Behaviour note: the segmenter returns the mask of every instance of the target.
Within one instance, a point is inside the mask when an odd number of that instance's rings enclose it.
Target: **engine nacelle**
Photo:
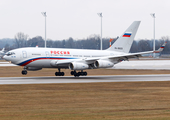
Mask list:
[[[115,64],[111,62],[106,60],[98,60],[94,62],[94,66],[97,68],[107,68],[115,66],[113,65]]]
[[[69,65],[69,69],[74,70],[82,70],[90,68],[89,67],[89,65],[84,63],[74,62],[73,62]]]
[[[30,71],[34,71],[41,70],[43,68],[35,67],[26,67],[26,70]]]

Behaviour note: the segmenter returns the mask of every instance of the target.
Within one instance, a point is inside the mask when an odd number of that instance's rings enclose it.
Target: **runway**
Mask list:
[[[145,70],[143,69],[152,70],[170,70],[170,60],[136,60],[132,61],[123,61],[120,63],[116,64],[113,68],[114,69],[141,69]]]
[[[143,69],[152,70],[170,70],[170,60],[133,60],[131,61],[123,61],[117,64],[115,64],[113,68],[110,69],[141,69],[145,70]],[[0,62],[0,67],[11,66],[18,66],[13,64],[12,64],[8,62]]]
[[[133,82],[150,81],[170,81],[170,74],[165,74],[163,75],[121,75],[103,76],[94,76],[78,77],[76,78],[72,76],[58,77],[25,77],[0,77],[0,83],[1,85],[10,84],[42,84],[59,83],[89,83],[106,82]]]
[[[57,76],[45,77],[0,77],[0,83],[1,85],[6,84],[37,84],[64,83],[86,83],[105,82],[128,82],[147,81],[170,81],[170,74],[166,75],[120,75],[102,76],[89,76],[83,77],[85,76],[81,76],[78,78],[76,78],[72,76],[56,77]],[[112,69],[143,69],[166,70],[170,70],[170,60],[138,60],[136,61],[124,61],[120,63],[115,65]],[[4,67],[7,66],[16,66],[7,62],[0,62],[0,66]]]

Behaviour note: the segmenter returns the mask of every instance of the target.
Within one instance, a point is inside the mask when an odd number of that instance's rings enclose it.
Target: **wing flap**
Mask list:
[[[123,60],[127,60],[131,58],[137,58],[142,57],[143,54],[149,54],[154,52],[152,51],[147,51],[149,52],[144,52],[134,53],[126,54],[114,56],[107,57],[110,59],[116,59]]]
[[[163,51],[164,47],[166,46],[167,42],[165,42],[158,50],[154,51],[140,52],[136,53],[132,53],[126,54],[115,56],[111,57],[113,56],[109,57],[109,59],[119,59],[120,61],[123,60],[128,60],[130,58],[135,58],[142,57],[143,54],[158,53],[162,51]]]

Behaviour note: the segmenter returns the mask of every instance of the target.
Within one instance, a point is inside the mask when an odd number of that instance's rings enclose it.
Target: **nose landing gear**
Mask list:
[[[27,71],[26,70],[22,70],[21,74],[22,72],[22,75],[26,75],[27,73]]]
[[[26,75],[27,74],[27,70],[26,66],[24,66],[24,70],[21,71],[22,75]]]

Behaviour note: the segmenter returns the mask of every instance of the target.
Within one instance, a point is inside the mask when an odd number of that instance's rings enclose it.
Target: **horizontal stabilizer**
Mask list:
[[[164,47],[166,46],[167,42],[166,42],[157,50],[153,52],[155,53],[159,53],[159,52],[163,51]]]
[[[142,55],[147,54],[155,53],[159,53],[159,52],[163,51],[164,47],[166,46],[167,42],[165,42],[158,50],[154,51],[150,51],[135,53],[129,53],[121,55],[114,56],[110,56],[109,59],[118,59],[122,61],[123,60],[127,60],[131,58],[135,58],[142,57]]]
[[[4,48],[0,51],[3,52],[5,51],[5,48]]]

